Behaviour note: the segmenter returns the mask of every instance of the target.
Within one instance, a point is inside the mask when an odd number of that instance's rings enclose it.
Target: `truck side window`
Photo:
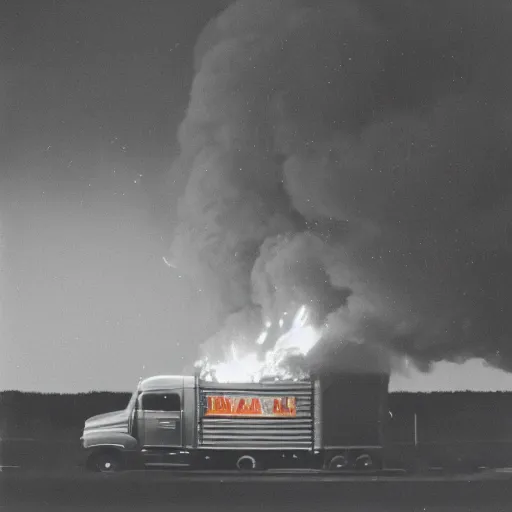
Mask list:
[[[142,408],[147,411],[159,411],[172,412],[181,410],[180,396],[178,394],[172,393],[167,394],[163,393],[148,393],[142,395]]]

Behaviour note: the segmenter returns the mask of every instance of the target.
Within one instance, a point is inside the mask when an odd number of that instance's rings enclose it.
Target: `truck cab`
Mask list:
[[[186,411],[193,411],[194,397],[194,377],[174,376],[157,376],[140,381],[125,410],[94,416],[86,420],[81,440],[83,448],[88,451],[87,468],[92,470],[106,472],[117,471],[126,467],[140,467],[157,465],[188,466],[184,459],[186,445],[191,445],[191,422],[184,422]],[[185,433],[185,424],[189,425],[189,431]]]

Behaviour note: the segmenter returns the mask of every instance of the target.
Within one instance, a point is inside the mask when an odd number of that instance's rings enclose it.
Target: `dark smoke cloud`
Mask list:
[[[480,357],[506,368],[512,368],[512,321],[511,220],[512,62],[507,54],[512,46],[512,10],[506,2],[420,1],[299,1],[257,0],[236,2],[205,29],[196,47],[196,71],[188,112],[179,130],[181,153],[175,167],[190,172],[190,180],[179,208],[181,222],[172,247],[179,266],[197,279],[216,305],[219,321],[237,313],[227,324],[243,326],[244,317],[279,315],[282,308],[309,298],[329,320],[330,337],[374,345],[409,355],[426,368],[432,360]]]

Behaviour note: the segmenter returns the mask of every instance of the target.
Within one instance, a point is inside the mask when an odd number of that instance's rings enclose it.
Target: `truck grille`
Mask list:
[[[296,383],[278,383],[242,386],[215,385],[201,386],[200,397],[199,446],[203,448],[218,449],[313,449],[313,390],[311,382],[298,382]],[[206,405],[209,396],[250,397],[296,397],[296,416],[292,418],[288,417],[205,417]]]

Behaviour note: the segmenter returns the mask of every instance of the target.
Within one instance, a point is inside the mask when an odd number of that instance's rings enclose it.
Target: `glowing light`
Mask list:
[[[256,397],[258,396],[246,397],[218,396],[208,396],[207,401],[206,416],[232,416],[255,417],[259,416],[270,417],[296,417],[296,397]]]
[[[227,360],[211,365],[207,361],[203,368],[208,372],[207,380],[214,380],[222,382],[254,382],[258,380],[258,375],[261,365],[256,353],[250,353],[243,355],[239,355],[234,345],[232,345],[230,355]]]
[[[169,268],[173,268],[175,269],[177,268],[175,264],[171,261],[169,261],[164,255],[162,258],[164,262]]]
[[[286,368],[286,362],[290,357],[307,355],[322,337],[323,330],[308,324],[309,313],[306,307],[302,306],[298,311],[293,320],[292,327],[277,340],[273,348],[269,350],[262,356],[255,352],[240,354],[233,343],[227,358],[223,361],[213,364],[206,360],[198,361],[196,366],[201,369],[201,376],[206,380],[214,380],[220,382],[258,382],[263,378],[291,379],[297,376],[290,373]],[[268,337],[268,331],[264,330],[256,340],[256,344],[262,345]],[[283,320],[279,322],[282,327]]]
[[[305,305],[304,305],[299,308],[299,309],[295,317],[294,316],[293,326],[294,328],[301,327],[305,326],[307,322],[309,317],[309,313]]]
[[[307,355],[320,339],[321,335],[321,331],[311,326],[306,326],[304,327],[296,328],[289,331],[279,338],[273,351],[278,352],[284,351],[289,353],[296,352],[303,356]]]
[[[268,330],[267,332],[266,330],[262,332],[256,340],[256,344],[261,345],[264,343],[268,336]]]

